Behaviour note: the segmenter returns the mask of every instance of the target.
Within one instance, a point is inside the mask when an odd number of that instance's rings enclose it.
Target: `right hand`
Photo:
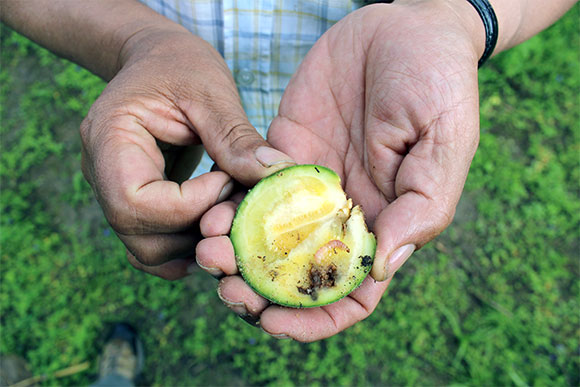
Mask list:
[[[218,291],[223,301],[238,314],[260,320],[260,326],[274,337],[290,337],[300,341],[314,341],[332,336],[370,315],[379,302],[395,272],[416,248],[422,246],[442,231],[452,219],[478,140],[477,70],[478,50],[466,25],[476,25],[478,15],[469,4],[448,3],[437,0],[425,0],[421,2],[398,2],[364,7],[351,13],[328,30],[310,50],[284,92],[278,115],[270,125],[268,140],[301,164],[318,164],[329,167],[339,174],[347,195],[364,209],[368,227],[376,234],[377,247],[371,274],[359,288],[337,302],[320,307],[297,310],[270,304],[246,284],[239,275],[231,242],[219,234],[205,228],[205,218],[201,222],[201,229],[206,238],[198,246],[198,260],[203,266],[221,269],[228,276],[221,280]],[[232,221],[235,215],[233,203],[229,201],[218,205],[204,216],[222,219]]]
[[[92,187],[108,221],[127,248],[129,261],[136,268],[167,279],[176,279],[186,276],[190,267],[195,264],[195,247],[200,239],[198,221],[206,211],[231,193],[234,179],[246,185],[253,185],[260,179],[292,163],[288,156],[273,149],[252,127],[243,110],[231,72],[219,54],[205,41],[187,32],[150,29],[138,32],[127,41],[121,54],[121,69],[91,108],[81,127],[83,150],[82,171]],[[175,175],[174,161],[185,148],[202,143],[222,171],[211,172],[180,184],[167,178]],[[186,174],[196,166],[191,165]]]

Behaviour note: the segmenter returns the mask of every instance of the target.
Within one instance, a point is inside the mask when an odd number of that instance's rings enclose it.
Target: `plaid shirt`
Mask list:
[[[140,0],[159,13],[182,25],[190,31],[213,45],[224,58],[232,72],[236,81],[244,109],[250,121],[264,138],[270,123],[275,116],[284,90],[293,74],[308,51],[323,33],[331,26],[350,12],[361,6],[361,2],[349,0],[318,0],[314,1],[296,0],[204,0],[200,1],[188,0]],[[206,154],[193,176],[208,171],[213,162]]]

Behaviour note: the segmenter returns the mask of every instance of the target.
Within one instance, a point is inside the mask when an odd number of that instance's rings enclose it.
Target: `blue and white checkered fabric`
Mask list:
[[[182,25],[190,31],[213,45],[222,55],[233,74],[237,84],[242,103],[250,121],[265,138],[270,123],[277,113],[282,94],[291,77],[306,54],[313,45],[327,29],[350,12],[362,5],[363,3],[350,0],[319,0],[315,1],[267,0],[204,0],[200,1],[188,0],[140,0],[145,4],[161,14]],[[198,175],[209,170],[213,162],[205,155],[194,176]]]

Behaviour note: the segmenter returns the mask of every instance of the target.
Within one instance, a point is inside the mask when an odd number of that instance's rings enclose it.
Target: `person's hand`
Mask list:
[[[292,162],[287,156],[271,148],[249,123],[241,106],[237,90],[229,69],[218,53],[207,43],[184,30],[143,29],[128,40],[122,51],[121,68],[91,109],[81,126],[83,149],[83,172],[91,185],[109,223],[128,249],[128,260],[137,268],[167,279],[176,279],[187,275],[190,267],[195,264],[195,245],[200,238],[198,221],[203,213],[230,194],[233,186],[232,177],[248,186]],[[192,159],[189,165],[183,166],[196,150],[191,147],[201,142],[223,171],[212,172],[184,182],[197,163]]]
[[[238,313],[260,319],[261,328],[277,337],[290,337],[302,341],[311,341],[331,336],[368,316],[376,306],[394,273],[416,248],[420,248],[446,228],[452,220],[478,140],[478,102],[477,69],[480,42],[473,43],[471,35],[484,32],[477,15],[466,1],[466,8],[442,1],[420,1],[412,4],[368,6],[352,13],[325,33],[308,54],[283,95],[278,117],[271,124],[267,140],[278,149],[293,157],[299,163],[313,163],[327,166],[339,173],[348,196],[363,207],[367,221],[377,237],[376,257],[370,277],[349,296],[331,305],[310,309],[290,309],[270,304],[252,291],[237,274],[231,243],[226,236],[230,224],[217,225],[208,219],[232,220],[236,202],[225,202],[210,210],[202,220],[201,231],[207,238],[198,245],[198,261],[205,267],[214,268],[214,274],[222,272],[227,276],[221,281],[218,291],[222,300]],[[480,30],[470,31],[476,22]]]

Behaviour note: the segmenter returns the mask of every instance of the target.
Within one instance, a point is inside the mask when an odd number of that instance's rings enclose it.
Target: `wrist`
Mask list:
[[[171,24],[166,26],[160,25],[148,25],[137,27],[131,32],[122,34],[120,38],[121,42],[118,55],[116,72],[130,64],[148,56],[160,54],[163,49],[176,47],[179,46],[180,42],[186,40],[192,35],[180,26]]]
[[[520,36],[523,11],[522,1],[512,1],[488,0],[497,18],[498,32],[497,42],[492,54],[496,54],[513,46],[528,38],[529,36],[523,38]],[[473,43],[480,58],[486,47],[486,32],[483,21],[475,7],[466,0],[449,0],[445,3],[457,12],[471,37]]]
[[[496,54],[512,47],[530,38],[553,23],[575,4],[578,0],[553,0],[548,2],[539,0],[488,0],[497,18],[498,30],[498,37],[494,52]],[[444,3],[452,9],[456,10],[458,15],[461,15],[462,24],[468,30],[479,55],[483,53],[485,46],[485,31],[482,20],[475,8],[466,0],[448,0]]]
[[[151,25],[143,27],[128,35],[123,42],[119,51],[117,63],[117,72],[137,62],[151,61],[162,62],[171,61],[176,70],[179,62],[190,68],[200,69],[209,67],[213,70],[220,70],[230,74],[229,70],[222,57],[208,42],[193,34],[180,25],[171,22],[161,25]]]
[[[455,15],[457,17],[457,21],[464,31],[470,43],[475,58],[478,62],[485,50],[486,44],[486,31],[484,25],[480,16],[474,7],[466,0],[449,0],[444,3]]]

